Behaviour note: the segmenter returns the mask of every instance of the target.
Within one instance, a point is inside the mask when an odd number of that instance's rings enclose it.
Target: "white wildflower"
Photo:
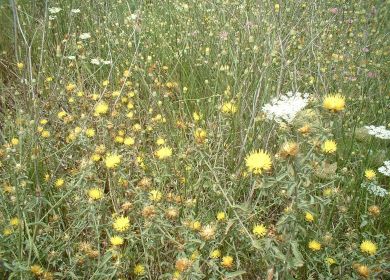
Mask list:
[[[80,34],[79,38],[82,40],[88,39],[91,38],[91,34],[89,33],[84,33]]]
[[[72,8],[71,13],[75,14],[80,13],[80,9],[73,9]]]
[[[108,65],[112,63],[113,62],[109,60],[105,60],[101,62],[105,65]]]
[[[378,171],[386,176],[390,176],[390,160],[386,161],[385,161],[383,166],[379,167],[378,170]]]
[[[363,183],[362,182],[361,187],[366,188],[368,192],[372,194],[380,197],[384,197],[389,194],[387,190],[379,186],[372,182],[368,182],[370,183]]]
[[[386,129],[385,126],[376,126],[370,125],[372,126],[365,126],[365,129],[367,129],[368,133],[369,134],[381,139],[390,139],[390,130]]]
[[[283,95],[278,98],[271,99],[271,102],[263,106],[262,110],[266,115],[268,119],[273,120],[279,123],[284,122],[291,123],[297,114],[299,112],[307,106],[308,102],[308,93],[292,92],[291,91]]]
[[[50,14],[54,14],[59,13],[62,9],[58,7],[50,7],[52,8],[48,8],[48,10]]]
[[[70,55],[72,56],[68,56],[67,59],[71,60],[75,60],[76,58],[77,57]]]
[[[90,63],[91,61],[91,64],[97,65],[100,65],[100,60],[98,58],[95,58],[91,59]]]

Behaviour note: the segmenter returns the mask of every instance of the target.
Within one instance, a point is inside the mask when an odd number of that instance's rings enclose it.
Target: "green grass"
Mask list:
[[[389,236],[389,197],[374,196],[360,185],[368,183],[364,170],[377,170],[390,156],[390,142],[367,134],[363,127],[369,125],[389,127],[389,10],[390,1],[284,1],[279,3],[268,1],[57,1],[12,1],[0,3],[0,54],[1,127],[0,170],[2,185],[0,193],[0,277],[7,279],[358,279],[386,279],[390,277]],[[272,99],[290,91],[310,93],[310,103],[290,124],[280,124],[267,119],[261,108]],[[271,156],[272,168],[260,175],[252,174],[246,168],[246,158],[252,151],[261,149]],[[345,110],[335,113],[322,108],[324,96],[339,92],[346,100]],[[162,160],[156,156],[158,138],[163,138],[166,146],[172,148],[172,157]],[[113,228],[116,215],[129,217],[131,227],[120,233]],[[299,148],[296,155],[285,158],[280,150],[286,141],[296,143]],[[111,153],[121,155],[121,163],[114,169],[106,168],[105,159]],[[365,239],[377,244],[377,251],[372,256],[359,249]],[[337,152],[325,154],[321,147],[327,138],[337,142]],[[390,178],[376,171],[375,183],[389,190]],[[99,101],[108,104],[108,113],[95,117],[94,110]],[[257,237],[252,230],[256,224],[264,224],[268,230],[264,237]],[[220,109],[227,101],[235,104],[237,112],[225,115]],[[101,190],[103,198],[93,201],[87,194],[92,187]],[[118,142],[118,137],[134,137],[135,145],[127,146]],[[125,240],[121,246],[113,246],[109,239],[117,235]],[[307,246],[312,239],[322,244],[319,251],[312,250]],[[162,193],[159,202],[150,198],[152,189]],[[222,264],[223,256],[231,256],[234,264],[227,266]],[[214,260],[209,254],[218,248],[222,255]],[[311,127],[308,135],[298,131],[306,124]],[[206,131],[206,137],[196,137],[197,128]],[[217,212],[225,212],[226,220],[216,220]],[[145,270],[139,276],[134,269],[139,263]],[[86,135],[88,127],[96,130],[93,138]],[[309,223],[305,218],[307,211],[315,217]],[[61,188],[54,185],[61,177],[65,183]],[[90,33],[91,38],[79,39],[82,33]],[[49,11],[55,6],[62,10],[54,14]],[[326,258],[334,258],[335,264],[326,264]],[[91,59],[99,59],[100,65],[91,64]],[[95,161],[91,158],[98,155],[102,158]],[[57,116],[63,110],[66,116]]]

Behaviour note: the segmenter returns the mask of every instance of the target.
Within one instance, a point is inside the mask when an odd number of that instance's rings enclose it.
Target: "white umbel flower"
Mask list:
[[[386,129],[385,126],[376,126],[370,125],[372,126],[365,126],[365,129],[369,132],[367,133],[381,139],[390,139],[390,130]]]
[[[279,123],[284,122],[291,123],[297,114],[299,112],[306,107],[308,103],[308,99],[309,95],[307,93],[293,92],[290,91],[283,95],[278,98],[272,99],[270,103],[267,104],[262,107],[262,111],[266,114],[267,118],[271,120],[274,120]]]
[[[50,7],[52,8],[48,8],[49,13],[51,14],[55,14],[59,13],[62,9],[58,7]]]
[[[385,189],[379,186],[372,182],[368,182],[370,183],[362,183],[361,185],[362,187],[367,189],[368,192],[374,195],[381,197],[386,197],[384,196],[388,195],[388,191]]]
[[[79,38],[82,40],[85,40],[91,38],[91,34],[89,33],[84,33],[80,34]]]
[[[378,171],[386,176],[390,176],[390,160],[386,161],[385,161],[383,166],[379,167],[378,170]]]

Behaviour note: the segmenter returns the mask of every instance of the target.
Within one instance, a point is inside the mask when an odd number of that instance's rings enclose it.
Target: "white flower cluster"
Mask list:
[[[270,103],[267,104],[262,107],[262,111],[266,114],[267,118],[271,120],[274,120],[279,123],[283,122],[291,123],[297,114],[299,112],[307,106],[308,102],[308,93],[293,92],[289,92],[277,98],[272,99]]]
[[[112,63],[112,61],[110,60],[103,60],[99,58],[95,58],[91,59],[90,63],[96,65],[101,65],[99,64],[108,65]]]
[[[379,167],[378,170],[378,171],[386,176],[390,176],[390,160],[386,161],[385,161],[383,166]]]
[[[385,126],[374,126],[370,125],[372,126],[365,126],[365,129],[367,129],[368,133],[369,134],[381,139],[390,139],[390,130],[386,129]]]
[[[52,7],[48,8],[48,10],[50,14],[54,14],[59,13],[62,9],[58,7]]]
[[[384,197],[390,193],[385,189],[371,182],[368,183],[362,183],[361,185],[362,187],[367,189],[368,192],[372,194],[380,197]]]
[[[91,34],[89,32],[87,33],[83,33],[79,35],[79,37],[81,40],[85,40],[91,38]]]

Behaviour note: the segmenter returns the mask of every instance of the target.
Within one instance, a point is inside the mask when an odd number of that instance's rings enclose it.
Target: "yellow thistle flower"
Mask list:
[[[60,188],[63,187],[63,186],[65,182],[63,178],[58,178],[55,182],[55,186],[56,188]]]
[[[233,257],[229,255],[228,255],[226,256],[225,256],[222,258],[221,265],[226,268],[231,268],[233,265],[233,261],[234,263]]]
[[[226,214],[223,212],[218,212],[216,217],[218,221],[222,221],[226,219]]]
[[[314,240],[313,240],[311,241],[310,241],[308,245],[309,249],[314,250],[312,251],[317,251],[321,250],[321,245],[318,241]]]
[[[325,96],[323,102],[323,106],[324,108],[334,112],[338,112],[344,110],[345,108],[345,97],[339,94],[334,94]]]
[[[19,139],[17,138],[12,138],[11,140],[11,144],[14,146],[18,145],[19,143]]]
[[[20,222],[20,219],[16,217],[12,218],[10,221],[10,225],[15,227],[19,226]]]
[[[43,268],[40,265],[36,264],[35,264],[30,267],[30,271],[36,276],[38,276],[42,275],[44,271],[43,272]]]
[[[163,160],[161,159],[169,158],[172,154],[172,149],[170,147],[164,146],[166,147],[163,147],[159,149],[155,152],[155,154],[157,158]]]
[[[262,174],[263,170],[267,171],[271,169],[272,165],[271,159],[269,155],[265,152],[263,150],[256,151],[254,151],[249,154],[245,159],[248,172],[252,172],[254,174]]]
[[[328,257],[326,258],[325,259],[325,263],[330,266],[331,265],[336,263],[336,262],[333,258],[329,257]]]
[[[110,238],[110,243],[114,246],[118,246],[123,245],[124,241],[124,239],[122,237],[118,236],[114,236]]]
[[[88,195],[91,199],[96,200],[98,200],[102,198],[103,197],[103,193],[100,189],[96,188],[92,188],[88,190]]]
[[[135,265],[135,266],[133,270],[134,274],[138,276],[141,276],[145,274],[145,267],[143,265],[139,264]]]
[[[370,255],[372,255],[376,254],[377,250],[377,245],[373,242],[369,240],[365,240],[361,243],[360,248],[361,252],[366,253]]]
[[[162,197],[162,193],[160,191],[156,190],[153,190],[149,192],[149,198],[151,201],[155,201],[156,202],[160,201]]]
[[[116,218],[113,224],[113,228],[117,231],[119,232],[123,232],[129,229],[130,225],[130,221],[128,217],[120,216]]]
[[[98,103],[95,108],[94,114],[95,116],[99,116],[107,113],[109,108],[107,103],[103,101],[102,101]]]
[[[221,251],[217,249],[215,250],[213,250],[210,254],[210,258],[215,259],[217,259],[221,257]]]
[[[200,128],[197,128],[194,133],[194,136],[197,143],[204,143],[207,135],[207,133],[204,129]]]
[[[305,220],[309,222],[313,222],[314,221],[314,217],[310,212],[306,212],[305,215]]]
[[[371,180],[375,179],[376,175],[376,172],[375,171],[371,169],[367,169],[364,174],[366,179]]]
[[[257,237],[263,237],[265,236],[267,232],[267,227],[262,224],[258,224],[253,227],[252,233]]]
[[[88,128],[85,133],[86,133],[86,136],[90,138],[94,137],[95,135],[95,129],[91,128]]]
[[[135,139],[131,137],[128,137],[124,138],[123,144],[127,146],[131,146],[135,144]]]
[[[322,147],[322,151],[325,153],[331,154],[336,152],[337,148],[337,145],[335,141],[333,140],[327,140],[323,143]]]
[[[230,102],[228,102],[224,103],[221,107],[221,112],[225,114],[233,114],[237,112],[237,107],[234,103]]]
[[[105,164],[108,169],[112,169],[117,167],[120,164],[121,160],[121,156],[114,154],[110,154],[108,155],[107,155],[105,160]]]

